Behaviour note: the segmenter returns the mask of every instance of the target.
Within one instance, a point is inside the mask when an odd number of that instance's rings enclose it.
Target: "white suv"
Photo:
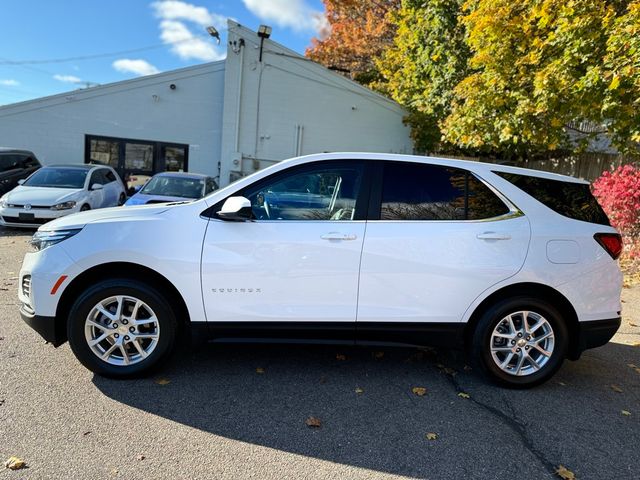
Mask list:
[[[559,175],[498,165],[435,158],[365,153],[333,153],[294,158],[268,168],[193,202],[85,212],[50,222],[33,235],[34,252],[26,254],[20,276],[21,317],[56,347],[68,339],[77,358],[93,372],[114,377],[128,377],[145,373],[168,356],[181,332],[216,341],[269,340],[464,346],[481,370],[502,385],[528,387],[549,379],[566,358],[577,359],[583,350],[605,344],[619,328],[622,277],[616,261],[622,249],[621,239],[583,181]]]

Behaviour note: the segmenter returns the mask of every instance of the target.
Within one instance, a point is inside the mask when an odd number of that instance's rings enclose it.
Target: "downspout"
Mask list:
[[[240,152],[239,148],[240,138],[240,124],[241,108],[242,88],[243,84],[244,56],[244,40],[240,39],[239,49],[240,49],[239,69],[237,97],[236,114],[235,137],[235,152]]]

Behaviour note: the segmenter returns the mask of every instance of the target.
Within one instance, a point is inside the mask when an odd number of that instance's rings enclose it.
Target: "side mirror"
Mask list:
[[[100,190],[104,188],[103,184],[95,183],[91,186],[90,190],[94,191],[95,190]]]
[[[222,220],[237,221],[246,221],[251,220],[253,215],[250,201],[247,198],[238,196],[239,197],[229,197],[224,203],[220,211],[217,212],[217,216]]]
[[[17,184],[20,185],[24,184],[26,179],[21,179],[17,181]]]

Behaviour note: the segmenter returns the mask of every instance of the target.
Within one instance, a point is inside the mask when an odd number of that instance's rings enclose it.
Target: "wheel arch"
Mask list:
[[[62,293],[56,309],[55,324],[56,332],[63,344],[67,339],[67,327],[68,315],[73,303],[81,292],[98,281],[110,278],[124,278],[141,281],[158,289],[165,295],[178,321],[179,332],[184,333],[190,325],[190,316],[186,303],[177,288],[165,276],[150,268],[139,264],[128,262],[111,262],[94,266],[74,278]]]
[[[465,326],[464,335],[464,340],[465,348],[469,348],[470,343],[478,322],[482,316],[491,306],[500,301],[516,296],[524,295],[547,301],[559,310],[566,324],[569,334],[568,343],[569,341],[568,358],[572,359],[576,359],[580,356],[579,333],[579,321],[575,309],[569,300],[561,293],[555,289],[543,284],[528,282],[523,282],[509,285],[501,288],[487,296],[474,310]]]

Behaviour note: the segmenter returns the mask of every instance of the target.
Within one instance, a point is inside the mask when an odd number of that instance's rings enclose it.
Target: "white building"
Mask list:
[[[409,129],[402,123],[406,112],[396,103],[349,80],[268,39],[262,45],[256,33],[230,20],[228,27],[228,48],[225,60],[80,90],[0,107],[0,145],[32,150],[43,164],[99,161],[113,166],[123,175],[146,175],[165,170],[183,170],[219,176],[221,185],[273,163],[293,156],[328,151],[374,151],[400,153],[412,153]]]

